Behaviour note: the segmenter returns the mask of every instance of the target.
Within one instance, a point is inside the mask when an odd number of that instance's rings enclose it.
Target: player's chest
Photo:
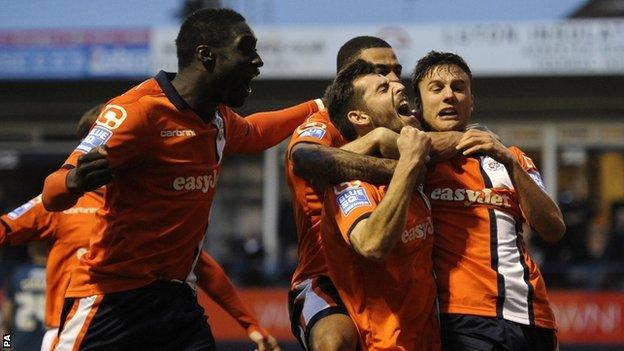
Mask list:
[[[426,195],[432,203],[434,210],[439,206],[466,207],[482,205],[509,209],[515,207],[515,190],[505,167],[500,163],[488,157],[480,157],[478,158],[457,158],[437,164],[427,175],[424,190]]]
[[[166,119],[159,121],[156,127],[152,129],[150,137],[153,142],[154,148],[151,153],[152,157],[152,163],[156,165],[194,166],[207,169],[212,168],[221,162],[226,142],[225,133],[225,122],[218,114],[211,122],[204,122],[196,118],[188,118]]]
[[[431,207],[428,200],[421,189],[417,189],[414,193],[408,210],[406,224],[396,247],[396,250],[402,255],[412,255],[417,254],[423,250],[430,250],[433,243],[434,228],[431,213]]]

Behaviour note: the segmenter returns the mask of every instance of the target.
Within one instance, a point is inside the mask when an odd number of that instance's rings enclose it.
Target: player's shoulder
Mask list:
[[[219,104],[217,108],[218,111],[213,122],[219,129],[226,128],[233,125],[238,124],[242,122],[244,123],[245,118],[240,115],[236,112],[230,107],[223,104]]]
[[[509,150],[520,164],[525,170],[533,169],[537,169],[532,159],[522,150],[519,147],[515,146],[512,146],[508,147]]]
[[[323,109],[311,115],[300,125],[296,128],[292,135],[291,146],[301,141],[324,144],[337,147],[342,146],[345,142],[337,128],[333,125],[329,117],[327,110]]]
[[[315,123],[322,124],[326,126],[330,126],[333,127],[333,123],[332,123],[327,109],[322,109],[310,115],[305,121],[302,125],[304,125],[307,123]]]
[[[122,94],[108,101],[99,116],[112,112],[119,115],[124,113],[132,112],[133,117],[134,116],[148,115],[150,110],[155,106],[162,104],[167,99],[154,77],[147,80],[128,90]]]
[[[509,146],[508,149],[510,151],[515,155],[524,155],[525,153],[519,147],[515,146]]]

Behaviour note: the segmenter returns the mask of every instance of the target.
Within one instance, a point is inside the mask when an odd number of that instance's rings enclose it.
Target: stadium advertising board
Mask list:
[[[53,79],[76,78],[120,77],[143,77],[151,74],[151,52],[149,47],[150,29],[60,29],[42,30],[22,30],[0,31],[0,79]]]
[[[609,20],[580,20],[529,22],[471,23],[462,24],[334,26],[252,26],[259,39],[258,50],[265,62],[260,78],[329,78],[335,75],[335,56],[340,46],[350,38],[360,35],[374,35],[386,39],[394,48],[407,73],[419,58],[431,50],[455,51],[467,59],[475,75],[482,76],[557,75],[624,74],[624,19]],[[152,46],[154,61],[154,71],[162,67],[172,70],[176,69],[174,39],[177,33],[177,28],[154,29]]]
[[[624,293],[594,292],[575,292],[553,291],[548,294],[553,307],[559,330],[558,337],[562,344],[583,344],[624,345]],[[277,338],[282,341],[295,341],[291,334],[286,301],[288,293],[286,289],[274,288],[270,289],[240,289],[241,298],[256,315],[261,325],[265,327]],[[230,341],[247,339],[243,329],[226,313],[200,291],[198,295],[200,302],[205,309],[215,336],[217,340]]]
[[[602,20],[576,20],[533,22],[509,22],[407,25],[399,24],[324,26],[252,26],[259,39],[258,49],[265,63],[260,78],[288,79],[329,78],[335,76],[335,56],[340,46],[350,38],[360,35],[374,35],[386,39],[394,48],[407,73],[418,59],[431,49],[456,52],[466,58],[476,76],[567,75],[624,74],[624,19],[607,19]],[[174,41],[178,27],[148,29],[98,29],[20,30],[0,31],[0,79],[27,79],[121,77],[141,78],[153,75],[161,69],[177,71],[177,61]]]

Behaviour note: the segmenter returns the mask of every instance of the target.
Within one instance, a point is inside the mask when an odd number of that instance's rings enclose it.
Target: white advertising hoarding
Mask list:
[[[352,37],[363,35],[378,36],[387,40],[393,47],[404,67],[404,76],[408,75],[419,58],[431,50],[455,52],[464,57],[471,67],[475,76],[564,75],[591,75],[624,74],[624,20],[584,20],[537,22],[485,23],[418,25],[314,26],[252,26],[258,38],[258,50],[265,64],[261,71],[261,78],[330,78],[335,75],[336,55],[341,45]],[[178,28],[160,28],[153,31],[151,44],[154,69],[177,70],[174,41]]]

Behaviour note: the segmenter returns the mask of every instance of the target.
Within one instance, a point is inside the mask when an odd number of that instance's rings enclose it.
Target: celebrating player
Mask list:
[[[396,148],[397,133],[381,126],[357,139],[349,142],[330,120],[326,110],[322,110],[309,118],[293,134],[288,148],[286,162],[286,176],[293,198],[293,207],[297,229],[299,262],[291,281],[289,305],[293,333],[304,348],[312,350],[354,350],[357,345],[357,333],[328,274],[320,234],[323,187],[329,184],[336,184],[354,179],[360,179],[375,183],[390,182],[397,160],[366,156],[370,154],[397,157]],[[381,38],[362,36],[347,41],[340,49],[337,56],[337,67],[338,71],[360,58],[373,64],[376,71],[394,83],[399,82],[402,68],[391,46]],[[433,154],[439,158],[448,158],[457,153],[455,146],[461,136],[458,132],[444,133],[431,133]],[[409,105],[405,103],[399,106],[405,123],[412,124],[416,122]]]
[[[434,262],[437,276],[441,315],[442,344],[445,350],[554,350],[556,346],[556,324],[549,304],[544,281],[538,268],[528,254],[520,232],[521,224],[526,220],[545,241],[555,242],[563,236],[565,228],[560,210],[544,191],[540,175],[532,160],[516,147],[506,148],[492,132],[473,129],[466,132],[457,146],[462,155],[437,164],[426,175],[425,192],[432,202],[435,234]],[[474,100],[471,87],[471,70],[460,56],[451,53],[431,52],[416,63],[413,78],[417,106],[421,111],[423,125],[426,129],[435,131],[464,130],[471,116]]]
[[[436,287],[433,275],[432,251],[433,247],[433,230],[429,202],[418,187],[425,171],[431,141],[425,133],[405,124],[401,115],[406,101],[404,93],[405,88],[400,82],[391,82],[386,78],[373,72],[372,66],[363,61],[357,61],[338,75],[328,92],[328,109],[332,120],[348,140],[361,138],[379,125],[401,133],[396,143],[400,155],[390,185],[377,186],[358,180],[353,180],[328,188],[325,193],[321,223],[321,232],[328,271],[351,317],[356,324],[361,348],[368,350],[436,350],[440,348],[435,308]]]
[[[87,251],[92,227],[97,225],[99,219],[96,215],[97,210],[104,205],[104,187],[85,193],[72,208],[61,212],[47,212],[41,202],[41,196],[38,196],[9,213],[0,217],[0,245],[19,245],[34,241],[46,241],[48,245],[47,261],[44,257],[46,269],[45,296],[45,325],[47,329],[40,348],[43,351],[49,351],[58,332],[65,291],[68,285],[71,272],[79,263],[79,258]],[[219,264],[206,253],[202,251],[195,272],[198,278],[198,286],[234,318],[246,330],[249,337],[257,346],[260,351],[269,348],[279,350],[275,339],[259,326],[257,320],[243,304],[231,282]],[[78,122],[77,134],[80,140],[86,136],[103,106],[99,105],[87,111]],[[28,318],[35,318],[40,313],[36,310],[44,306],[30,306],[37,301],[32,299],[24,301],[16,301],[12,309],[29,308],[32,314],[27,314]],[[32,303],[28,306],[21,306],[25,303]]]
[[[179,69],[177,74],[162,72],[107,103],[89,134],[69,157],[62,168],[47,178],[43,194],[43,203],[49,210],[62,210],[72,206],[83,193],[107,184],[105,203],[99,214],[103,224],[94,230],[88,252],[83,256],[81,264],[72,274],[61,321],[61,330],[57,350],[80,348],[133,349],[214,349],[214,338],[193,292],[196,278],[195,269],[208,220],[223,156],[227,154],[258,152],[277,144],[290,134],[304,118],[318,109],[317,102],[311,101],[267,118],[263,113],[243,119],[229,108],[241,106],[251,91],[250,83],[264,63],[256,51],[256,38],[242,16],[234,11],[222,9],[205,9],[192,14],[183,22],[176,41]]]

